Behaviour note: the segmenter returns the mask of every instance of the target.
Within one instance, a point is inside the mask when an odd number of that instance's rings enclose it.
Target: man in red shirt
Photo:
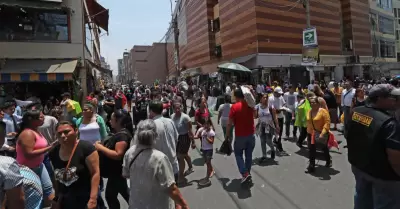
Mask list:
[[[236,99],[236,103],[232,105],[229,116],[229,120],[226,129],[226,140],[232,140],[232,136],[230,136],[231,130],[234,125],[235,129],[235,134],[234,151],[237,164],[239,170],[242,176],[242,180],[241,183],[251,183],[252,181],[251,174],[250,174],[252,163],[252,155],[255,145],[255,137],[254,114],[254,108],[248,106],[244,98],[243,91],[239,88],[234,91],[234,95]],[[243,157],[243,151],[245,156],[245,160]]]

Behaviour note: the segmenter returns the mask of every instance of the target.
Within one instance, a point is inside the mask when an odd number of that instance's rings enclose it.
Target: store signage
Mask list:
[[[319,60],[319,48],[317,47],[303,47],[302,60],[302,61],[301,65],[306,66],[313,66],[317,65],[317,64]]]
[[[303,30],[303,46],[316,46],[318,45],[317,36],[316,28],[308,28]]]

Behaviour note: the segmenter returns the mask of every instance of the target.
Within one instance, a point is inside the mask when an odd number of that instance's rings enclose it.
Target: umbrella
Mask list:
[[[236,63],[226,63],[218,65],[219,70],[220,69],[229,70],[233,70],[245,72],[251,72],[251,70],[244,66]]]

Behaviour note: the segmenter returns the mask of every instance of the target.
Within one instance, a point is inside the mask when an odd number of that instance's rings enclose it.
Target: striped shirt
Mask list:
[[[43,197],[43,193],[41,181],[38,175],[33,171],[27,167],[21,165],[20,168],[20,172],[24,178],[23,181],[23,185],[25,197],[25,209],[40,209],[42,205]]]

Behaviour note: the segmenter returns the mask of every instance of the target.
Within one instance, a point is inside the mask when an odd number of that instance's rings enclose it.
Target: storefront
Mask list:
[[[46,101],[50,96],[58,97],[65,92],[71,92],[75,98],[79,99],[79,88],[80,90],[79,82],[76,82],[77,75],[76,69],[79,68],[78,64],[78,60],[68,60],[70,61],[62,60],[7,60],[0,70],[0,84],[6,95],[0,95],[1,96],[14,96],[19,99],[24,100],[28,95],[33,95],[41,99],[41,101]]]

